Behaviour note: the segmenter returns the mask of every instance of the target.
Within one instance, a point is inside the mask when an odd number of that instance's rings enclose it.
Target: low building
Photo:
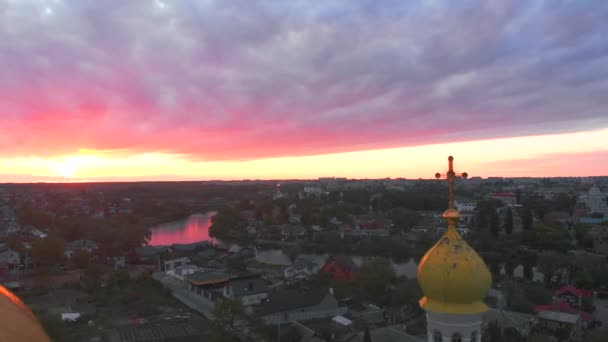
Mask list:
[[[187,276],[195,273],[196,272],[200,271],[200,268],[194,265],[186,265],[182,266],[178,266],[173,269],[169,270],[166,271],[166,274],[180,280],[184,281]]]
[[[224,288],[224,292],[223,293],[225,297],[235,299],[240,299],[244,306],[254,305],[262,303],[268,296],[268,288],[265,282],[259,275],[250,278],[232,279],[228,281]]]
[[[545,305],[535,305],[534,310],[537,314],[545,311],[558,312],[569,314],[578,315],[580,318],[584,326],[590,325],[593,320],[593,315],[584,311],[571,306],[566,303],[558,302],[553,304]]]
[[[506,193],[502,192],[504,193],[492,193],[490,196],[491,199],[497,200],[502,202],[503,204],[508,205],[513,205],[517,204],[516,201],[516,195],[513,193]]]
[[[559,302],[565,303],[570,305],[580,307],[582,304],[583,297],[583,292],[575,287],[570,285],[566,285],[556,291],[554,295],[554,301]]]
[[[405,332],[394,327],[383,327],[375,329],[369,331],[369,336],[371,341],[376,342],[423,342],[426,340],[419,337],[411,335]],[[365,332],[361,332],[354,338],[349,340],[349,342],[366,342],[365,337]]]
[[[360,306],[352,305],[349,307],[348,316],[352,318],[356,322],[358,326],[366,327],[370,327],[377,326],[385,324],[387,316],[384,310],[374,305],[369,304],[369,305]]]
[[[195,271],[182,277],[188,284],[188,288],[195,293],[201,296],[212,304],[219,299],[226,298],[240,299],[245,306],[252,305],[261,303],[268,295],[268,289],[265,283],[259,274],[247,274],[237,275],[214,271]]]
[[[201,330],[196,325],[182,322],[161,322],[159,323],[147,324],[136,326],[128,326],[109,330],[106,334],[104,341],[113,342],[149,342],[172,341],[197,341],[201,340]]]
[[[579,196],[579,200],[587,207],[590,213],[597,213],[608,214],[608,204],[607,197],[608,199],[608,194],[601,192],[600,188],[596,186],[592,186],[588,192]]]
[[[320,266],[314,261],[304,257],[298,257],[291,265],[286,267],[283,271],[283,275],[284,279],[289,280],[295,280],[304,279],[318,272]]]
[[[223,297],[223,289],[230,279],[230,275],[224,272],[208,271],[198,271],[184,277],[189,289],[193,292],[210,301],[213,303],[219,298]]]
[[[305,227],[299,225],[287,224],[281,226],[281,235],[284,240],[300,240],[304,239],[307,235],[308,233]]]
[[[173,259],[165,260],[163,264],[163,270],[166,272],[172,271],[176,269],[177,267],[181,267],[187,265],[190,261],[190,259],[186,257],[181,257],[183,258],[177,258]]]
[[[536,324],[537,320],[535,315],[512,311],[490,308],[483,314],[483,322],[484,328],[488,327],[490,323],[496,324],[501,330],[514,329],[522,336],[528,336]]]
[[[488,307],[497,309],[501,310],[505,308],[507,303],[506,304],[506,299],[502,291],[495,289],[490,289],[485,299],[484,298],[484,302]]]
[[[93,253],[97,251],[98,247],[96,242],[89,240],[76,240],[67,243],[65,249],[64,254],[69,260],[76,252],[80,251],[84,251],[89,253]]]
[[[556,333],[564,329],[568,329],[568,339],[572,341],[578,341],[582,335],[582,331],[583,329],[581,317],[577,314],[552,311],[543,311],[537,314],[538,324],[540,327],[550,332]]]
[[[8,265],[8,269],[10,270],[15,269],[21,264],[21,257],[20,253],[9,248],[4,250],[0,252],[0,263],[5,263]]]
[[[324,318],[330,318],[347,313],[347,307],[340,307],[337,300],[329,290],[315,289],[314,290],[303,292],[292,290],[276,292],[269,295],[268,300],[262,304],[262,318],[266,323],[275,325],[293,321],[306,321]]]

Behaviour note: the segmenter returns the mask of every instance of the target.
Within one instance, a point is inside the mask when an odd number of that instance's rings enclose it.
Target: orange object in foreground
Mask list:
[[[14,294],[0,285],[0,317],[2,317],[0,324],[0,341],[29,342],[50,342],[49,338],[34,315],[24,303]]]

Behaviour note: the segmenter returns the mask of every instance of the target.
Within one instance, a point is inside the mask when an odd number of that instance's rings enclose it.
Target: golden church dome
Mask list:
[[[34,315],[18,297],[4,287],[0,285],[0,315],[2,315],[2,321],[0,324],[0,341],[45,342],[50,342],[50,340]]]
[[[486,311],[487,307],[482,301],[486,295],[491,285],[491,275],[485,263],[481,258],[466,242],[460,235],[456,229],[456,225],[460,217],[459,211],[453,209],[447,209],[442,216],[448,221],[448,229],[434,246],[424,255],[419,264],[417,272],[418,281],[425,295],[419,302],[421,307],[426,310],[443,313],[462,314],[480,313]]]

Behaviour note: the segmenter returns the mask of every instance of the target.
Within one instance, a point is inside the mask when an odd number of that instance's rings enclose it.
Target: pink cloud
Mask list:
[[[25,0],[5,5],[0,11],[0,156],[52,156],[72,153],[80,149],[126,149],[132,153],[160,151],[182,154],[197,160],[226,160],[305,155],[492,138],[566,132],[608,127],[608,118],[605,114],[608,70],[606,33],[608,6],[528,5],[515,2],[500,7],[475,0],[449,5],[394,1],[380,5],[375,2],[354,2],[341,5],[236,1],[182,2],[156,6],[153,2],[65,1],[41,7],[37,2]]]
[[[479,172],[485,176],[536,177],[558,177],[567,176],[576,177],[599,176],[606,176],[608,168],[608,150],[582,153],[557,153],[544,155],[536,158],[513,160],[487,162],[479,166]]]

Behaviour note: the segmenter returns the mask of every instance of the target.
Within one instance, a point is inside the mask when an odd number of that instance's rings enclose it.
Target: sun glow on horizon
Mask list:
[[[488,177],[493,176],[518,177],[593,176],[604,175],[608,165],[608,150],[604,144],[608,135],[608,129],[574,133],[485,140],[328,154],[284,157],[238,161],[200,161],[181,155],[157,152],[131,153],[127,150],[99,151],[81,148],[76,154],[52,158],[32,157],[0,158],[0,182],[65,181],[75,182],[94,181],[208,180],[261,179],[314,179],[319,177],[334,176],[352,178],[431,178],[443,165],[445,157],[453,154],[472,176]]]
[[[70,161],[66,161],[62,162],[54,162],[52,166],[52,167],[56,173],[65,178],[72,178],[77,170],[79,168],[78,167],[74,162]]]

